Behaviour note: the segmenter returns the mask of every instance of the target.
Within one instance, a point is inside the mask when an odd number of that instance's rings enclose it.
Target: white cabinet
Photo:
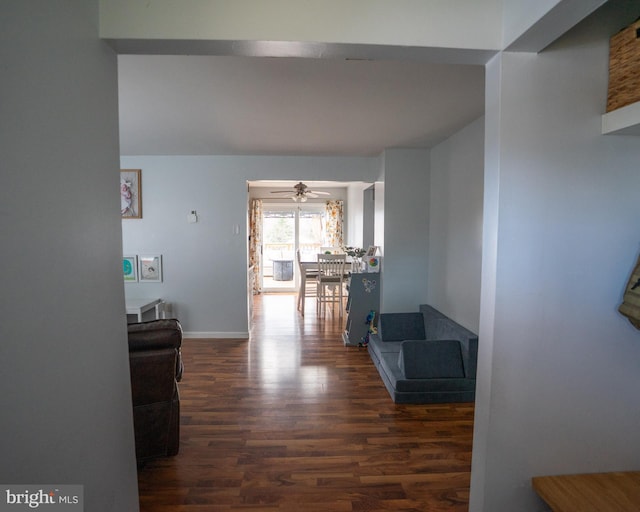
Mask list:
[[[377,323],[377,317],[379,313],[380,295],[380,290],[382,275],[381,273],[356,273],[351,275],[347,305],[347,313],[348,313],[345,330],[342,335],[345,346],[357,346],[363,343],[369,328],[367,321],[367,317],[371,311],[375,312],[375,319],[374,324]]]

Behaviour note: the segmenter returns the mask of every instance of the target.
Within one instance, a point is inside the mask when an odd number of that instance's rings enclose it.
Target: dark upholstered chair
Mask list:
[[[136,455],[138,462],[149,459],[176,455],[179,450],[179,434],[180,406],[177,382],[181,380],[183,368],[181,356],[182,330],[179,320],[171,319],[128,324],[128,334]]]

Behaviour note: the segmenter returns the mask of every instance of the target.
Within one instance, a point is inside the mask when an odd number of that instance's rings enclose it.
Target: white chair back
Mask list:
[[[342,315],[343,305],[343,286],[345,277],[346,254],[324,254],[320,253],[317,257],[318,266],[317,289],[317,309],[318,313],[325,311],[327,303],[338,304],[340,315]]]
[[[319,253],[317,257],[319,274],[321,280],[329,278],[333,280],[337,280],[342,281],[345,273],[346,259],[346,254],[325,254]]]

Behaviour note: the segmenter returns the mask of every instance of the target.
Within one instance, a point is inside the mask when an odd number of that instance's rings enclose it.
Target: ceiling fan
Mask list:
[[[290,197],[293,201],[298,202],[305,202],[309,198],[316,198],[322,195],[331,195],[327,192],[315,191],[310,190],[306,184],[300,182],[293,186],[293,190],[288,190],[272,191],[271,194],[280,194],[286,197]]]

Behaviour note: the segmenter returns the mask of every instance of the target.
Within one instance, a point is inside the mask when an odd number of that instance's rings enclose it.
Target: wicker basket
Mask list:
[[[639,19],[610,38],[609,71],[609,84],[608,89],[607,112],[620,108],[640,100],[640,19]]]

